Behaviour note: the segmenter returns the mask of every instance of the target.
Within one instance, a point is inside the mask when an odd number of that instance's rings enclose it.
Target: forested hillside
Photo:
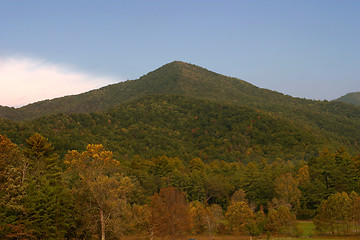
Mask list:
[[[18,109],[4,107],[0,109],[0,116],[14,120],[27,120],[58,113],[101,113],[125,103],[148,95],[159,94],[174,94],[186,97],[210,100],[223,104],[234,104],[238,106],[247,106],[255,110],[269,113],[273,116],[288,120],[304,126],[322,131],[325,135],[354,149],[358,148],[360,140],[360,107],[355,106],[340,102],[317,101],[295,98],[272,91],[259,88],[241,80],[224,76],[191,64],[175,61],[147,74],[139,79],[116,84],[82,94],[35,103]]]
[[[356,105],[359,106],[360,106],[360,92],[351,92],[353,93],[349,93],[335,100],[338,101],[343,102]]]
[[[213,160],[238,161],[246,162],[250,159],[258,159],[265,157],[272,159],[279,157],[286,159],[299,160],[304,158],[306,154],[313,154],[311,150],[326,147],[333,149],[342,143],[318,130],[298,123],[247,107],[194,99],[173,95],[159,95],[145,97],[120,106],[103,113],[77,114],[61,114],[44,117],[28,122],[14,122],[7,120],[0,121],[0,133],[9,137],[19,144],[36,132],[40,133],[49,138],[54,145],[57,152],[63,155],[69,149],[83,149],[89,143],[101,143],[115,152],[132,156],[137,155],[145,157],[152,157],[163,155],[188,159],[199,157],[207,161]]]
[[[19,109],[0,107],[0,136],[0,239],[95,239],[118,239],[125,235],[135,235],[142,239],[157,237],[172,239],[193,235],[265,235],[280,235],[301,236],[302,232],[297,228],[296,219],[313,219],[319,234],[332,235],[355,235],[359,234],[360,218],[359,210],[360,202],[360,107],[337,101],[315,101],[296,98],[256,87],[244,81],[224,76],[193,65],[180,62],[172,62],[136,80],[112,85],[83,94],[35,103]]]
[[[103,239],[118,239],[126,235],[136,235],[138,239],[147,239],[155,236],[173,239],[198,234],[211,236],[216,235],[273,235],[302,236],[302,231],[297,228],[296,219],[314,219],[319,234],[344,235],[358,235],[360,220],[358,209],[360,202],[359,191],[360,155],[351,156],[342,147],[335,151],[324,149],[306,161],[293,162],[278,158],[274,161],[264,158],[260,160],[254,159],[245,164],[240,161],[230,163],[219,160],[207,162],[197,157],[189,159],[161,156],[146,158],[139,156],[116,156],[99,144],[89,144],[84,151],[70,150],[63,159],[53,152],[53,147],[47,138],[35,133],[25,141],[20,148],[6,137],[0,134],[0,239],[86,239],[90,238]]]

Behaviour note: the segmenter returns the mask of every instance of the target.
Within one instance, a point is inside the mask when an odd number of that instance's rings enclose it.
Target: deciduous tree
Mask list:
[[[190,230],[191,222],[190,214],[189,209],[189,205],[185,199],[185,194],[177,189],[172,187],[168,188],[162,188],[159,193],[154,195],[151,205],[151,211],[152,219],[151,221],[152,225],[153,233],[158,236],[164,236],[170,239],[177,239],[181,237]]]
[[[247,233],[248,228],[247,227],[251,222],[254,218],[254,215],[252,211],[248,205],[243,201],[239,201],[241,202],[232,202],[230,206],[229,206],[225,215],[225,217],[227,221],[228,228],[231,233],[237,235]]]
[[[290,206],[296,210],[300,207],[300,201],[301,193],[298,187],[298,183],[297,179],[294,179],[292,175],[289,173],[287,173],[280,176],[275,179],[275,190],[277,197],[278,200],[283,204],[289,205]]]
[[[353,214],[352,210],[353,206],[353,200],[349,197],[347,193],[343,192],[344,193],[337,193],[333,194],[319,206],[318,213],[314,221],[314,222],[317,227],[321,232],[326,233],[330,232],[332,234],[338,233],[341,234],[348,234],[350,224],[353,219]]]
[[[88,145],[87,150],[81,153],[74,150],[69,152],[66,157],[66,162],[69,166],[69,170],[73,177],[74,182],[72,190],[81,202],[76,203],[80,213],[87,217],[84,219],[89,225],[99,223],[101,239],[105,240],[106,235],[111,229],[121,234],[123,225],[120,220],[126,210],[127,204],[126,197],[133,185],[131,179],[120,173],[120,163],[113,158],[113,153],[107,150],[101,145]],[[92,227],[88,225],[90,230]]]

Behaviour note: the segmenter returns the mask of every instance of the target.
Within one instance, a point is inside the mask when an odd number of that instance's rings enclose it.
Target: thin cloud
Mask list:
[[[117,80],[111,78],[94,76],[83,72],[77,71],[67,66],[51,63],[43,60],[28,58],[0,58],[0,105],[7,106],[18,107],[41,100],[50,99],[67,95],[77,94],[101,87],[113,83],[117,82]]]

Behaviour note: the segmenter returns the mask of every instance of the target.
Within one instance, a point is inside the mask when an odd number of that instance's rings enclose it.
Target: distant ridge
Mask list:
[[[353,104],[359,106],[360,106],[360,92],[351,92],[353,93],[349,93],[335,100],[337,101]]]

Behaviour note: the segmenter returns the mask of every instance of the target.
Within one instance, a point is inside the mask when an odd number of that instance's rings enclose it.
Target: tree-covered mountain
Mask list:
[[[189,98],[177,95],[150,95],[113,108],[103,113],[77,114],[61,114],[51,115],[27,122],[15,122],[8,120],[0,120],[0,134],[6,135],[16,143],[20,144],[27,138],[37,131],[51,140],[59,153],[63,154],[70,149],[82,149],[89,143],[101,143],[110,149],[122,155],[139,155],[143,157],[152,157],[162,155],[191,159],[197,157],[209,160],[244,161],[264,157],[274,159],[278,157],[286,159],[304,159],[313,149],[325,147],[339,147],[341,143],[317,129],[282,118],[273,116],[268,113],[244,106],[218,103],[211,101]]]
[[[175,61],[164,66],[136,80],[119,83],[78,95],[70,96],[34,103],[18,109],[4,107],[0,108],[0,117],[21,121],[35,119],[41,116],[60,113],[101,113],[127,102],[138,99],[144,96],[156,94],[174,94],[192,98],[211,100],[223,104],[232,104],[246,106],[255,110],[263,111],[284,119],[321,131],[327,136],[353,148],[357,148],[360,141],[360,107],[336,101],[318,101],[296,98],[273,91],[259,88],[239,79],[224,76],[191,64]]]
[[[297,112],[302,112],[307,109],[322,112],[351,116],[360,117],[360,110],[345,105],[296,98],[273,91],[265,89],[259,88],[242,80],[225,76],[194,65],[178,61],[174,61],[159,68],[136,80],[131,80],[111,85],[82,94],[47,100],[31,104],[18,109],[6,108],[0,110],[0,117],[16,120],[30,120],[38,117],[56,113],[82,113],[101,112],[130,100],[139,98],[146,95],[153,94],[177,94],[190,97],[205,99],[250,106],[255,108],[289,116],[298,115]]]
[[[360,106],[360,92],[351,92],[353,93],[349,93],[335,100],[336,101],[337,101],[353,104],[359,106]]]
[[[317,228],[324,233],[348,234],[347,229],[357,229],[360,221],[356,210],[360,204],[360,197],[356,194],[360,189],[360,108],[351,104],[334,101],[315,101],[290,97],[276,92],[256,87],[241,80],[220,75],[196,66],[180,62],[172,62],[136,80],[113,85],[86,93],[32,104],[19,109],[1,107],[0,131],[0,220],[0,239],[22,238],[85,239],[107,234],[110,238],[123,235],[153,234],[157,222],[159,209],[169,209],[156,203],[170,194],[178,193],[185,208],[186,222],[195,234],[204,234],[209,224],[202,223],[200,219],[213,219],[220,225],[210,231],[219,234],[273,234],[296,235],[295,219],[314,219]],[[337,229],[327,227],[336,220],[340,222]],[[333,215],[334,210],[347,213],[340,217]],[[175,221],[170,220],[163,228]],[[103,220],[105,214],[110,221]]]

